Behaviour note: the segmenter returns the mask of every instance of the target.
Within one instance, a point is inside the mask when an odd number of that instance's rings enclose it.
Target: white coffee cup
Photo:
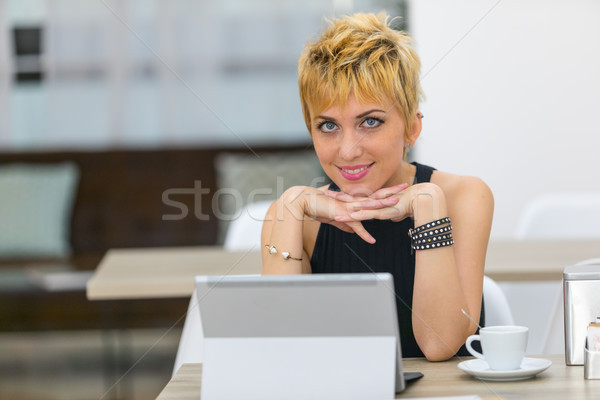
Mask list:
[[[521,326],[491,326],[480,329],[479,335],[473,335],[468,338],[466,342],[466,348],[473,356],[486,361],[491,369],[500,371],[513,370],[519,369],[524,358],[528,337],[528,328]],[[472,342],[477,340],[481,342],[483,354],[476,351],[472,348]]]

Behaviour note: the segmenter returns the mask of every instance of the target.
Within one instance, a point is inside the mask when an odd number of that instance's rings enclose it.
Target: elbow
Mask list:
[[[440,343],[440,344],[425,346],[422,350],[425,357],[428,361],[435,362],[445,361],[453,357],[459,349],[453,349],[446,345]]]
[[[455,356],[470,334],[461,334],[438,336],[430,336],[421,341],[417,341],[426,359],[433,362],[445,361]]]

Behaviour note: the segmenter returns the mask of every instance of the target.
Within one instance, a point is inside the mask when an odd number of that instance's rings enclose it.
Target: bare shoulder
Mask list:
[[[472,176],[463,176],[439,171],[435,171],[431,178],[431,182],[439,186],[445,194],[449,214],[453,219],[467,221],[485,226],[491,226],[494,208],[494,200],[492,192],[487,184],[479,178]]]
[[[463,201],[467,198],[476,199],[480,201],[489,202],[493,203],[493,195],[488,185],[480,178],[472,176],[466,176],[453,174],[441,171],[435,171],[431,178],[431,182],[439,186],[443,191],[448,201],[452,203],[458,200]]]

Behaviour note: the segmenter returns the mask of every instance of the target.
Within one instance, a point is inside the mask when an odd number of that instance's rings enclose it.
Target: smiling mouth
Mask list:
[[[365,170],[370,167],[375,163],[371,163],[371,164],[363,166],[359,168],[351,169],[340,167],[338,167],[338,168],[346,173],[354,175],[355,174],[357,174]]]

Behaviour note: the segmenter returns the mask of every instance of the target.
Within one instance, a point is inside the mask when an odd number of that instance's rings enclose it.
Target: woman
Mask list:
[[[419,164],[406,162],[403,157],[421,134],[423,116],[418,109],[421,92],[419,81],[420,59],[411,47],[411,39],[404,33],[390,29],[386,15],[358,14],[333,21],[317,42],[308,44],[299,62],[299,85],[304,117],[321,165],[333,184],[321,188],[291,187],[269,208],[262,232],[263,274],[335,273],[346,272],[390,272],[394,277],[403,356],[407,357],[424,356],[433,361],[444,360],[454,356],[477,327],[462,314],[461,308],[477,320],[482,313],[482,293],[483,271],[493,212],[493,197],[488,187],[478,178],[450,174]]]

